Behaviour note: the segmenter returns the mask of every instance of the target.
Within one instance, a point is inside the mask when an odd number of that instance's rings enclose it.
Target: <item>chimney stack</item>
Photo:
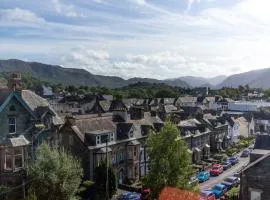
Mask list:
[[[19,73],[12,73],[9,79],[8,83],[8,87],[14,91],[20,91],[21,89],[21,74]]]

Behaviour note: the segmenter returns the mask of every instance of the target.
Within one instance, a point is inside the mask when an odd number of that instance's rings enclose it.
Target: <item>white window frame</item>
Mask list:
[[[110,133],[110,141],[114,141],[114,133]]]
[[[101,137],[102,136],[98,135],[96,137],[96,142],[97,146],[99,144],[101,144]]]
[[[250,200],[261,200],[261,198],[262,190],[257,189],[253,188],[249,188],[250,196]]]
[[[13,154],[12,149],[7,148],[6,150],[5,148],[5,158],[4,169],[7,171],[12,171],[13,169]],[[6,164],[7,162],[7,157],[10,157],[11,161],[11,167],[9,168],[8,169]]]
[[[10,148],[5,149],[5,157],[4,170],[9,171],[18,171],[23,168],[24,168],[24,152],[23,147],[16,147],[12,149]],[[18,167],[17,168],[15,164],[16,158],[17,157],[19,156],[21,157],[21,161],[22,165]],[[6,161],[7,163],[7,157],[10,157],[11,161],[11,168],[7,168]],[[19,149],[19,153],[15,154],[15,148],[18,148]]]
[[[8,117],[8,128],[9,134],[15,134],[16,132],[16,117]],[[10,132],[10,126],[14,126],[15,127],[15,131],[14,132]],[[10,123],[10,119],[13,118],[14,118],[14,124],[12,123]]]
[[[24,166],[24,161],[23,148],[22,147],[18,147],[16,148],[20,148],[20,153],[19,154],[15,154],[15,149],[13,149],[14,155],[14,159],[13,157],[14,161],[14,171],[17,171],[23,168]],[[18,167],[15,166],[15,161],[17,156],[20,156],[22,160],[22,166]]]

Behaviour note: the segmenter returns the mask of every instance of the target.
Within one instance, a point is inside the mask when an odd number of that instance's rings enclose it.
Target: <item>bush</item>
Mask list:
[[[238,197],[240,192],[240,186],[236,187],[235,187],[230,190],[227,192],[227,197],[228,195],[229,199],[233,199],[234,197]]]

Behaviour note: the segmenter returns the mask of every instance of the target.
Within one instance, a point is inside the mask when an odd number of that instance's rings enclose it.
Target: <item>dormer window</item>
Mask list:
[[[9,132],[11,134],[16,133],[16,118],[14,117],[10,117],[8,118]]]
[[[110,133],[110,141],[114,141],[114,133]]]
[[[129,133],[129,137],[132,138],[134,136],[133,131],[132,129]]]

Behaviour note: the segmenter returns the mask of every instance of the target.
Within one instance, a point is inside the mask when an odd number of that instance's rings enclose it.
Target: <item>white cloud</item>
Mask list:
[[[46,26],[26,32],[17,29],[16,33],[17,37],[36,34],[40,37],[53,37],[53,40],[36,41],[32,43],[25,41],[3,42],[4,38],[0,40],[4,50],[0,51],[6,55],[11,51],[11,55],[22,54],[26,51],[28,55],[39,53],[39,58],[45,55],[51,58],[51,63],[61,64],[68,67],[84,68],[95,74],[112,75],[120,76],[125,78],[137,76],[157,78],[161,79],[178,77],[183,75],[212,76],[223,74],[227,75],[257,68],[269,67],[270,59],[268,52],[270,52],[270,16],[267,9],[270,5],[269,0],[247,0],[235,1],[234,5],[223,7],[212,7],[192,14],[188,13],[172,13],[162,7],[148,1],[138,0],[127,0],[124,5],[119,5],[131,10],[131,15],[123,16],[118,4],[111,3],[108,7],[112,7],[120,13],[89,10],[90,19],[78,24],[70,24],[51,22],[45,22]],[[23,10],[27,17],[22,17],[16,9],[0,10],[1,27],[5,21],[25,20],[32,23],[36,23],[44,20],[31,12]],[[57,7],[59,13],[66,13],[71,12],[71,16],[77,17],[81,8],[67,4],[68,8]],[[189,1],[191,7],[194,3],[201,4],[211,0]],[[149,13],[146,18],[141,16],[141,11]],[[74,49],[72,47],[80,45],[83,47]],[[10,15],[11,11],[15,13],[17,17]],[[53,0],[58,3],[58,0]]]
[[[38,16],[34,13],[28,10],[26,10],[19,8],[16,8],[12,9],[0,9],[0,20],[4,22],[18,22],[33,23],[37,23],[44,22],[44,19]]]
[[[86,17],[81,13],[80,13],[75,10],[75,6],[71,4],[65,4],[63,3],[59,0],[52,0],[52,4],[55,11],[60,14],[63,15],[64,15],[68,17]]]

